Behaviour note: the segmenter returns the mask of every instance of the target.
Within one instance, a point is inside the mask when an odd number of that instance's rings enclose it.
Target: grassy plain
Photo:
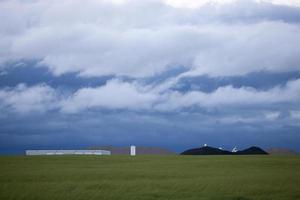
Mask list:
[[[300,200],[300,157],[246,156],[138,156],[134,157],[124,156],[9,156],[1,156],[0,161],[0,199],[7,200],[59,200],[104,200],[108,199],[119,200],[153,200],[162,199],[177,200],[181,199],[190,200]]]

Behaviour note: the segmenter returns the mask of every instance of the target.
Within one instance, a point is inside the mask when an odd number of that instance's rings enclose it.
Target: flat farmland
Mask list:
[[[291,157],[279,156],[138,156],[134,157],[126,156],[0,156],[0,199],[7,200],[82,200],[103,200],[107,199],[120,200],[147,200],[166,199],[175,200],[179,199],[194,200],[300,200],[300,157],[296,156]]]

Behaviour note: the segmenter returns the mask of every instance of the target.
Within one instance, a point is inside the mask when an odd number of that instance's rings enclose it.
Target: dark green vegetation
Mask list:
[[[135,157],[123,156],[37,156],[27,157],[0,157],[0,199],[6,200],[15,199],[32,199],[41,200],[46,199],[53,200],[57,199],[68,200],[99,200],[110,199],[121,200],[126,199],[130,200],[139,199],[143,200],[158,199],[166,199],[175,200],[180,199],[197,200],[300,200],[300,157],[246,156],[139,156]]]

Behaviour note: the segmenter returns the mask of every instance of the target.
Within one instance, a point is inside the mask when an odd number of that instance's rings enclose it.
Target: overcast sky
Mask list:
[[[236,146],[240,149],[254,145],[265,148],[276,147],[285,147],[300,151],[300,1],[295,0],[90,0],[0,0],[0,153],[21,152],[25,149],[65,149],[107,145],[125,146],[129,144],[164,147],[179,152],[188,148],[201,146],[205,143],[214,146],[230,149]]]

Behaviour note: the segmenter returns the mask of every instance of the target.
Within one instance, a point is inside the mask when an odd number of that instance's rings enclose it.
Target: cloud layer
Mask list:
[[[19,113],[23,113],[40,112],[48,111],[54,108],[56,103],[59,99],[57,95],[55,90],[50,87],[46,85],[39,85],[31,87],[27,87],[25,84],[21,84],[14,88],[5,88],[0,91],[0,108],[6,108],[11,109]]]
[[[220,87],[213,92],[207,93],[200,91],[189,91],[184,93],[165,88],[146,86],[141,85],[137,83],[130,83],[117,80],[110,80],[106,85],[94,88],[84,88],[77,90],[74,94],[64,95],[57,92],[52,88],[46,85],[40,85],[31,87],[27,87],[23,85],[19,85],[14,88],[7,88],[0,91],[1,107],[9,107],[14,109],[14,111],[22,112],[43,111],[51,110],[55,108],[68,113],[81,112],[88,109],[108,109],[143,110],[166,111],[173,111],[180,110],[191,107],[207,108],[229,106],[268,105],[282,103],[296,103],[300,101],[300,79],[288,82],[285,86],[277,86],[266,91],[257,91],[256,89],[248,87],[235,88],[231,86]],[[271,119],[274,115],[268,115]],[[290,114],[296,116],[295,112]]]
[[[114,109],[171,111],[194,107],[203,108],[228,106],[229,105],[241,106],[273,104],[289,102],[293,103],[299,100],[299,79],[275,85],[264,90],[242,85],[238,87],[230,84],[220,86],[210,92],[192,89],[184,91],[173,89],[180,85],[181,80],[199,76],[222,77],[243,76],[255,72],[280,73],[298,71],[300,64],[300,25],[300,9],[295,1],[239,1],[231,0],[225,1],[209,0],[205,1],[157,0],[138,1],[134,0],[92,0],[84,3],[80,0],[72,1],[13,1],[0,1],[0,17],[7,19],[0,25],[0,62],[3,70],[15,63],[31,60],[37,62],[36,67],[44,67],[56,76],[73,72],[83,77],[101,77],[108,74],[114,78],[102,85],[90,87],[76,88],[71,91],[57,89],[43,83],[31,86],[21,83],[14,87],[5,87],[1,89],[1,106],[15,111],[24,112],[57,110],[61,112],[75,113],[91,109]],[[161,74],[179,67],[183,68],[185,72],[163,79],[158,85],[155,80]],[[148,78],[155,82],[143,81]],[[118,78],[124,76],[130,79]]]
[[[0,58],[0,154],[2,149],[23,148],[82,148],[83,144],[125,145],[138,144],[170,146],[176,148],[190,147],[202,143],[233,146],[237,144],[246,145],[282,146],[286,144],[299,149],[300,91],[300,3],[296,0],[115,0],[0,0]]]
[[[22,59],[37,60],[54,74],[59,75],[70,72],[77,72],[84,76],[123,75],[134,77],[142,77],[153,76],[176,66],[183,66],[201,75],[206,74],[214,76],[240,75],[265,70],[272,72],[292,71],[299,69],[300,40],[299,35],[300,8],[272,4],[265,1],[261,2],[253,1],[230,1],[226,4],[212,4],[208,1],[200,7],[186,10],[184,6],[169,6],[177,5],[176,1],[139,1],[135,0],[125,1],[105,1],[101,0],[81,1],[14,1],[0,1],[0,17],[7,20],[1,23],[0,32],[0,63],[5,63]],[[178,1],[185,5],[204,1],[192,1],[185,3]]]

